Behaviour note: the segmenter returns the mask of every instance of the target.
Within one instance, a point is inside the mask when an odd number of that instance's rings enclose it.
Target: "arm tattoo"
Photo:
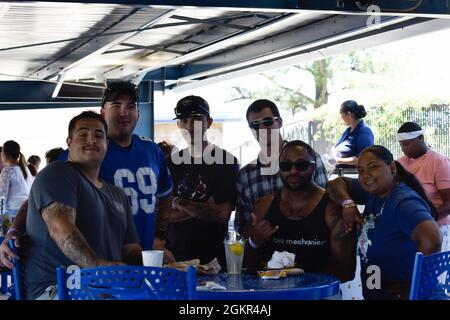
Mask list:
[[[93,251],[81,233],[75,225],[76,214],[74,208],[60,203],[54,202],[42,210],[42,216],[48,228],[49,234],[58,246],[61,251],[70,259],[80,267],[94,267],[97,263],[98,259]]]
[[[332,234],[334,234],[333,240],[341,242],[343,242],[348,235],[349,237],[349,234],[346,234],[345,229],[345,227],[342,218],[338,216],[335,216],[331,222],[331,226]]]
[[[49,227],[51,227],[55,220],[63,218],[70,220],[74,225],[75,223],[76,214],[74,208],[70,207],[70,206],[55,202],[54,202],[49,205],[43,209],[42,214],[42,216],[44,220]]]
[[[327,185],[327,192],[331,200],[340,205],[341,204],[343,200],[348,199],[348,196],[351,195],[351,183],[350,186],[344,178],[339,179],[339,178],[335,180],[334,180]]]
[[[75,229],[74,231],[65,238],[61,237],[58,242],[58,247],[62,250],[65,255],[80,267],[93,267],[97,265],[97,258],[95,254],[86,241],[79,230]]]
[[[223,222],[220,216],[220,210],[212,207],[210,203],[205,203],[192,201],[185,199],[180,198],[178,204],[183,207],[183,211],[184,211],[193,217],[203,220],[213,222]]]

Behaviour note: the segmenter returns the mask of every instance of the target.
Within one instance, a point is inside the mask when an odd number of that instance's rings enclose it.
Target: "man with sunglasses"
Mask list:
[[[265,99],[261,99],[253,102],[247,109],[246,116],[249,125],[261,148],[258,158],[242,168],[239,172],[237,180],[237,186],[238,196],[236,216],[236,224],[243,229],[250,219],[250,213],[257,200],[282,188],[283,184],[276,164],[281,148],[287,142],[282,139],[280,131],[282,124],[282,119],[276,104],[269,100]],[[316,169],[313,178],[316,184],[324,189],[328,181],[326,169],[321,159],[319,154],[315,153]]]
[[[347,281],[353,278],[355,270],[355,259],[356,241],[354,232],[350,234],[345,233],[340,207],[330,201],[324,189],[316,185],[313,181],[313,176],[316,169],[315,152],[309,145],[299,140],[286,143],[281,152],[279,159],[280,176],[283,184],[283,188],[270,195],[264,196],[257,202],[251,215],[251,221],[248,231],[250,238],[250,243],[257,248],[258,258],[254,267],[258,268],[264,263],[270,260],[274,251],[295,253],[295,263],[307,272],[323,272],[336,275],[342,281]]]
[[[148,250],[154,248],[155,213],[157,197],[159,201],[159,207],[170,206],[169,196],[172,191],[172,181],[165,160],[164,155],[158,145],[149,139],[133,134],[139,118],[138,98],[139,94],[137,87],[132,83],[121,81],[109,83],[103,95],[100,113],[107,123],[108,129],[108,146],[106,154],[101,166],[99,176],[105,181],[123,189],[129,199],[136,227],[141,244],[144,250]],[[22,216],[26,216],[27,202],[19,212],[19,218],[13,226],[11,234],[1,245],[0,254],[2,261],[8,261],[8,257],[13,255],[6,241],[11,238],[18,238],[25,230],[25,226],[19,222],[26,220]],[[59,156],[59,160],[66,161],[68,154],[67,149]],[[165,260],[168,262],[173,260],[171,253],[166,251]],[[154,249],[162,249],[158,247]]]
[[[178,101],[175,112],[177,123],[183,137],[188,144],[188,148],[172,154],[168,163],[174,183],[174,189],[171,209],[162,212],[167,224],[167,242],[166,246],[174,255],[177,261],[196,259],[200,259],[202,264],[208,263],[216,257],[222,267],[226,267],[223,241],[227,232],[227,222],[235,206],[236,198],[235,186],[237,173],[239,169],[237,159],[228,152],[209,142],[206,137],[207,130],[211,127],[213,120],[210,115],[208,102],[199,96],[188,96]]]

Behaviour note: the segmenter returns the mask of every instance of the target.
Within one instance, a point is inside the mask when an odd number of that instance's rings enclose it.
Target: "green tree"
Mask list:
[[[314,146],[322,151],[329,146],[329,139],[335,136],[335,131],[342,130],[343,126],[335,121],[329,124],[323,124],[327,117],[326,113],[315,111],[328,104],[330,95],[337,91],[353,88],[372,89],[382,82],[379,76],[389,71],[389,65],[381,61],[375,62],[374,51],[370,50],[356,51],[347,54],[310,62],[260,74],[266,80],[265,84],[261,84],[258,89],[250,89],[246,86],[238,85],[232,87],[232,100],[248,99],[253,100],[265,98],[275,101],[281,108],[289,111],[292,116],[301,111],[312,112],[312,132],[314,139]]]

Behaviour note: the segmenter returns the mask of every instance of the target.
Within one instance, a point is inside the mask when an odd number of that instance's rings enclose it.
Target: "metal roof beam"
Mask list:
[[[55,88],[57,83],[45,81],[0,81],[0,101],[5,102],[22,102],[49,101]]]
[[[91,85],[66,82],[60,82],[42,81],[38,80],[34,81],[26,81],[21,80],[17,81],[0,81],[0,109],[4,109],[7,106],[18,104],[31,105],[38,105],[56,102],[65,103],[84,103],[87,101],[100,101],[104,89],[105,88],[99,85]],[[58,86],[60,86],[59,95],[57,98],[53,97],[55,91]]]
[[[49,79],[60,73],[66,72],[82,63],[99,55],[116,45],[142,32],[142,29],[146,29],[162,20],[163,19],[170,16],[176,12],[176,10],[165,11],[165,12],[155,19],[153,19],[145,25],[141,26],[135,31],[124,34],[99,37],[93,35],[91,39],[79,47],[64,55],[50,64],[27,76],[32,78]],[[127,20],[134,14],[140,12],[133,9],[133,13],[116,24],[106,31],[104,32],[113,32],[116,30],[120,30],[129,24]],[[83,52],[83,58],[79,59],[80,52]]]
[[[182,68],[178,66],[169,66],[167,67],[161,68],[147,72],[142,79],[142,81],[161,81],[174,80],[178,80],[182,75]]]
[[[373,30],[377,32],[382,32],[382,28],[394,24],[398,24],[404,21],[410,20],[413,18],[385,17],[381,18],[379,24],[375,26],[367,25],[367,16],[352,15],[348,16],[339,15],[317,22],[283,33],[254,42],[247,46],[243,46],[235,48],[201,59],[192,62],[183,66],[183,77],[179,80],[189,80],[229,71],[234,69],[263,63],[271,59],[281,58],[288,55],[299,54],[303,51],[307,50],[312,51],[331,45],[339,41],[347,41],[352,37],[356,36],[360,37]],[[423,21],[423,18],[417,18]]]
[[[254,64],[242,65],[236,65],[231,69],[226,72],[222,72],[209,76],[200,77],[183,83],[181,79],[177,82],[166,85],[166,90],[172,90],[175,92],[181,92],[224,81],[254,73],[262,72],[273,69],[315,60],[327,58],[335,55],[356,50],[382,45],[391,42],[396,41],[446,28],[450,28],[450,19],[433,19],[427,20],[420,18],[423,22],[419,23],[413,20],[407,21],[410,25],[405,24],[398,26],[393,25],[381,32],[377,33],[373,31],[361,37],[353,37],[347,40],[328,45],[319,49],[302,51],[294,54],[267,60],[263,62],[256,60]]]
[[[99,107],[102,100],[97,101],[78,101],[56,102],[14,102],[16,103],[10,102],[0,102],[0,111],[11,110],[19,110],[40,109],[44,109],[67,108],[75,108],[82,107],[86,108]]]
[[[321,11],[331,13],[362,13],[367,11],[367,4],[373,4],[378,6],[383,14],[397,15],[402,14],[420,15],[429,17],[446,16],[450,15],[450,2],[446,0],[340,0],[257,0],[259,1],[251,0],[82,0],[58,0],[58,2],[108,3],[131,5],[147,5],[167,7],[213,7],[244,10],[276,10],[289,11],[308,10]],[[39,0],[42,2],[57,2],[53,0]]]
[[[130,48],[123,49],[111,50],[104,53],[105,54],[121,52],[127,51],[140,50],[146,50],[157,51],[173,53],[178,54],[186,54],[187,52],[182,51],[168,48],[161,46],[145,46],[127,43],[122,43],[119,45],[128,47]]]
[[[263,26],[242,32],[236,36],[231,37],[217,41],[211,44],[206,44],[200,48],[197,48],[189,53],[141,70],[135,66],[130,66],[125,74],[117,68],[106,73],[106,76],[114,78],[121,78],[125,77],[138,84],[138,80],[134,80],[142,77],[147,72],[161,68],[167,65],[183,65],[199,59],[205,57],[209,56],[228,47],[235,47],[243,43],[249,42],[256,38],[263,38],[267,32],[273,32],[273,28],[280,30],[284,28],[291,28],[291,26],[301,23],[306,19],[314,14],[302,14],[292,14],[282,15],[283,18],[271,21]],[[187,39],[185,41],[189,42],[191,40]],[[179,40],[177,43],[181,43]],[[143,57],[139,59],[145,59]]]
[[[243,26],[235,24],[223,22],[220,21],[229,20],[231,20],[230,19],[226,17],[219,19],[199,19],[188,17],[176,15],[175,15],[170,18],[187,21],[191,23],[208,24],[216,26],[220,26],[224,27],[237,29],[242,30],[248,30],[252,28],[244,26]]]
[[[256,8],[273,9],[278,9],[282,10],[289,9],[297,9],[299,0],[57,0],[59,1],[51,0],[40,0],[40,2],[62,2],[81,3],[79,2],[88,3],[107,3],[112,4],[135,5],[144,5],[159,6],[167,8],[168,7],[204,7],[235,8],[258,9]],[[34,0],[24,0],[27,1],[36,1]]]

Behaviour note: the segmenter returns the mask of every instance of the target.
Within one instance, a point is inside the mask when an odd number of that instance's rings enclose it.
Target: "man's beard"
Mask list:
[[[298,192],[303,191],[309,188],[313,184],[312,179],[312,174],[311,177],[303,179],[300,180],[299,184],[298,184],[294,187],[291,186],[286,180],[282,179],[283,184],[287,189],[291,191]],[[286,179],[289,178],[288,176]]]

